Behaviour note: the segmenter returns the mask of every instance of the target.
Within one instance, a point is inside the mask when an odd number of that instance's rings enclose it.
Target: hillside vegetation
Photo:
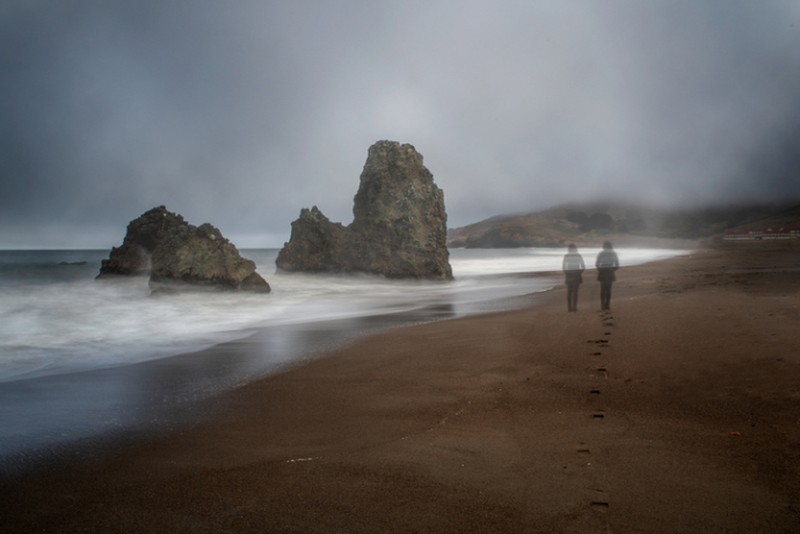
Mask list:
[[[506,248],[536,246],[562,246],[570,242],[591,243],[610,236],[627,241],[645,241],[649,239],[694,240],[713,237],[735,229],[771,227],[775,225],[800,228],[800,205],[783,206],[771,205],[727,206],[685,209],[656,209],[639,206],[594,203],[565,205],[531,213],[497,216],[463,227],[450,229],[448,233],[448,246],[474,248]]]

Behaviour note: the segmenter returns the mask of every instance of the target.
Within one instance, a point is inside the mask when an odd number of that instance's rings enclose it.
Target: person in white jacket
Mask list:
[[[563,257],[562,268],[565,275],[565,281],[567,288],[567,297],[568,311],[571,312],[577,311],[578,290],[582,280],[582,274],[585,269],[585,264],[582,257],[578,252],[576,245],[570,243],[567,254]]]

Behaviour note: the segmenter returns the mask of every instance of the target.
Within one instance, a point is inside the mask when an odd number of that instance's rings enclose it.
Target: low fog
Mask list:
[[[332,220],[348,224],[367,148],[380,138],[414,144],[444,192],[450,227],[461,226],[498,214],[531,211],[563,203],[601,198],[674,206],[800,199],[800,3],[789,1],[465,1],[248,1],[7,0],[0,4],[0,185],[0,248],[109,247],[121,242],[128,221],[161,203],[196,224],[210,222],[241,247],[282,246],[300,209],[316,205]]]

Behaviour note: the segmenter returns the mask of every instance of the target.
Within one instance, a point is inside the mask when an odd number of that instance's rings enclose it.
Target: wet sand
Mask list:
[[[554,290],[522,310],[412,326],[357,340],[326,355],[228,393],[215,401],[212,420],[183,426],[161,437],[117,443],[99,455],[69,460],[0,484],[4,532],[104,532],[796,532],[800,523],[800,272],[800,241],[720,243],[693,255],[620,270],[610,312],[599,312],[599,285],[585,274],[577,313],[567,313],[564,289]]]

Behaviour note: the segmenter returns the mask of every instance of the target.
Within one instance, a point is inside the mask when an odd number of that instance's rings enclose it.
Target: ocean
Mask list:
[[[386,280],[375,276],[322,275],[275,273],[276,248],[242,250],[273,287],[270,295],[212,291],[151,296],[146,277],[95,280],[102,259],[108,257],[109,250],[0,251],[0,464],[9,469],[33,459],[52,456],[65,444],[120,432],[167,427],[192,414],[192,407],[217,394],[380,329],[519,307],[530,301],[533,296],[562,282],[559,275],[534,274],[559,272],[564,249],[528,248],[520,249],[451,249],[454,282]],[[683,250],[630,248],[617,250],[623,267],[687,253]],[[581,249],[589,266],[600,249]]]

